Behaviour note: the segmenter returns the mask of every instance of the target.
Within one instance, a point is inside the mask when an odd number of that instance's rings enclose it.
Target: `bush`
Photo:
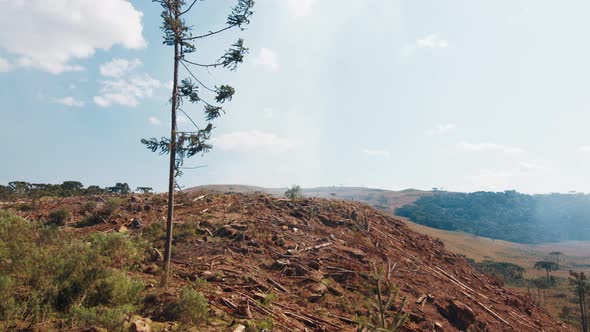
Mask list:
[[[173,318],[173,319],[189,326],[198,325],[207,321],[208,315],[208,301],[202,294],[189,287],[184,287],[181,291],[178,301],[170,307],[169,313]]]
[[[56,225],[61,226],[65,226],[66,221],[71,217],[71,213],[67,208],[63,207],[54,211],[49,214],[49,222]]]
[[[142,282],[129,277],[125,271],[135,268],[145,255],[146,244],[121,233],[95,234],[82,239],[75,239],[69,234],[56,227],[45,227],[41,224],[27,221],[0,210],[0,330],[27,330],[42,320],[51,331],[51,322],[70,320],[80,327],[91,326],[101,326],[109,330],[120,330],[123,321],[122,316],[132,311],[140,298],[140,294],[144,287]]]
[[[97,208],[97,203],[94,201],[89,201],[85,203],[82,208],[84,212],[91,213]]]
[[[106,202],[102,209],[101,208],[100,214],[105,217],[109,217],[123,204],[124,200],[120,198],[109,198]]]
[[[291,200],[295,200],[300,199],[303,195],[302,188],[298,185],[293,185],[285,192],[285,196]]]
[[[69,310],[70,320],[70,324],[74,326],[86,327],[93,326],[97,326],[105,328],[111,331],[122,331],[125,320],[125,316],[132,312],[133,308],[128,306],[124,306],[112,308],[104,307],[93,307],[89,308],[81,306],[74,306]]]
[[[33,210],[33,206],[29,205],[31,204],[23,203],[17,207],[17,210],[23,212],[31,211]]]
[[[85,302],[87,306],[92,307],[102,305],[117,306],[132,305],[138,303],[139,301],[138,295],[144,287],[143,282],[131,278],[122,272],[112,271],[110,274],[100,281],[88,298]]]

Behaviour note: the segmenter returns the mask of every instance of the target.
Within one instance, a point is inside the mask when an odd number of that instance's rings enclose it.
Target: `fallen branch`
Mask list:
[[[330,245],[334,244],[332,242],[328,242],[326,243],[322,243],[322,244],[311,247],[306,248],[301,250],[302,252],[311,250],[315,250],[330,246]]]
[[[267,278],[267,281],[281,291],[287,293],[289,293],[289,291],[284,287],[277,282],[270,278]]]

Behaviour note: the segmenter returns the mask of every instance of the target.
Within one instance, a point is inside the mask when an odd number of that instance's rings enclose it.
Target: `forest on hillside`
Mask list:
[[[416,223],[439,229],[454,231],[460,231],[480,236],[522,243],[532,243],[555,242],[571,240],[590,240],[590,195],[580,194],[563,194],[531,195],[519,193],[515,191],[506,191],[502,192],[485,192],[463,193],[439,192],[434,195],[421,197],[413,203],[396,209],[396,215],[405,217]]]

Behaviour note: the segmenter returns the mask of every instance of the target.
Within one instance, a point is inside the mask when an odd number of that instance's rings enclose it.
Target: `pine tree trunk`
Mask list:
[[[168,191],[168,202],[166,238],[164,257],[164,269],[161,284],[164,288],[168,286],[170,269],[173,223],[174,203],[175,177],[176,153],[177,128],[176,116],[178,97],[178,73],[180,52],[179,49],[179,42],[176,40],[174,47],[174,70],[171,113],[171,125],[170,148],[169,182]],[[175,11],[175,19],[178,20],[178,11]]]

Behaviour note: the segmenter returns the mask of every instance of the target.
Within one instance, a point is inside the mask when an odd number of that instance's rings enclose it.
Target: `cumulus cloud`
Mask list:
[[[84,106],[85,103],[82,101],[78,100],[73,97],[69,96],[66,97],[54,99],[54,102],[65,106],[74,107],[80,107]]]
[[[312,13],[312,8],[316,0],[287,0],[288,7],[292,14],[296,17],[301,17],[308,16]]]
[[[222,150],[235,151],[240,151],[263,150],[274,152],[279,152],[287,150],[297,145],[296,142],[290,139],[281,137],[273,133],[262,132],[257,130],[253,130],[251,131],[238,131],[225,134],[213,140],[214,145]]]
[[[78,71],[84,68],[78,64],[72,64],[73,60],[90,58],[98,49],[107,50],[117,44],[130,49],[138,49],[146,46],[142,31],[142,19],[143,13],[136,9],[129,1],[123,0],[82,1],[76,0],[26,0],[22,1],[0,1],[0,11],[2,15],[0,22],[0,47],[14,57],[14,63],[18,66],[38,69],[57,74],[67,71]]]
[[[449,44],[447,40],[441,38],[435,34],[431,34],[423,38],[420,38],[416,40],[416,46],[420,48],[446,48],[450,45]]]
[[[262,48],[252,60],[255,65],[259,65],[267,67],[271,70],[275,72],[279,69],[278,58],[276,52],[270,49],[266,48]]]
[[[153,95],[154,90],[162,86],[161,82],[153,78],[148,73],[136,73],[135,69],[142,63],[136,59],[130,61],[122,59],[115,59],[102,65],[100,69],[102,75],[110,79],[100,81],[101,88],[99,94],[93,98],[94,102],[101,107],[106,107],[114,104],[118,104],[123,106],[134,107],[138,105],[141,99],[147,98]]]
[[[524,151],[523,149],[516,147],[506,146],[494,143],[474,143],[462,142],[457,145],[459,149],[465,152],[477,152],[496,151],[515,154],[518,153],[523,153]]]
[[[9,61],[5,59],[0,57],[0,73],[3,72],[7,72],[11,70],[12,70],[12,65]]]
[[[137,58],[132,60],[122,59],[114,59],[111,61],[100,66],[100,71],[101,75],[108,77],[120,77],[125,74],[133,70],[143,63]]]
[[[161,121],[157,118],[152,116],[148,118],[148,122],[152,125],[153,125],[157,126],[161,124]]]
[[[442,135],[449,133],[456,129],[456,125],[454,124],[438,124],[436,127],[427,131],[427,134],[431,136]]]
[[[363,153],[369,156],[380,157],[388,157],[390,156],[390,152],[386,150],[380,149],[365,149],[364,148]]]

